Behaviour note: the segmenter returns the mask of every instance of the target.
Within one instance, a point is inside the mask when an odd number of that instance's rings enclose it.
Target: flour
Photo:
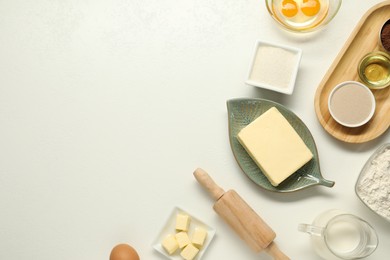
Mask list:
[[[357,187],[357,191],[360,195],[361,199],[371,208],[379,214],[386,218],[390,221],[390,148],[386,148],[372,160],[371,164],[367,168],[365,173]]]

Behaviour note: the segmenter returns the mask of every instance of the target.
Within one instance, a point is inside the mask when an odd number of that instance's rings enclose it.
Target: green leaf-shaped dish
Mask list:
[[[315,142],[309,130],[303,122],[291,111],[282,105],[275,102],[263,99],[253,99],[244,98],[240,99],[232,99],[227,101],[228,114],[229,120],[229,135],[231,147],[234,155],[240,167],[247,176],[259,186],[267,190],[278,192],[290,192],[295,191],[315,185],[323,185],[329,187],[333,186],[335,182],[324,179],[321,174],[320,170],[317,150]],[[271,107],[276,107],[280,112],[284,116],[299,135],[313,154],[313,158],[296,172],[278,186],[274,187],[268,180],[237,139],[237,135],[241,129],[245,127]]]

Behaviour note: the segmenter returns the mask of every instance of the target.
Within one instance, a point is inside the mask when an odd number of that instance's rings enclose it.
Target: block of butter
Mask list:
[[[166,236],[162,242],[162,247],[166,250],[169,255],[173,254],[179,247],[179,245],[174,235],[172,234],[168,234],[170,235]]]
[[[197,254],[198,254],[199,250],[199,249],[194,246],[195,245],[189,244],[181,251],[180,255],[186,260],[190,260],[194,259]]]
[[[238,140],[265,175],[273,186],[277,186],[287,178],[312,159],[313,155],[298,134],[282,114],[274,107],[272,107],[244,128],[238,134]]]
[[[189,244],[191,243],[191,242],[187,233],[187,232],[182,231],[182,232],[177,233],[175,236],[176,239],[179,246],[179,248],[183,248]]]
[[[176,217],[176,229],[182,231],[187,231],[190,221],[190,217],[187,215],[178,213]]]
[[[198,247],[199,248],[201,248],[203,245],[207,237],[207,232],[204,228],[198,227],[196,229],[195,227],[194,233],[192,237],[192,243]]]

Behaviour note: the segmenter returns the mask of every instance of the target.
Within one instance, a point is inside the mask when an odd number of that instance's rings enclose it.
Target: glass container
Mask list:
[[[337,14],[343,0],[266,0],[265,2],[268,11],[272,18],[283,28],[293,32],[299,32],[299,33],[316,31],[328,24],[335,16]]]
[[[375,51],[367,54],[362,58],[358,65],[358,74],[361,81],[368,87],[372,89],[382,89],[390,85],[390,57],[387,53],[380,51]]]
[[[390,52],[390,19],[383,24],[383,25],[379,33],[379,39],[380,47],[387,52]]]

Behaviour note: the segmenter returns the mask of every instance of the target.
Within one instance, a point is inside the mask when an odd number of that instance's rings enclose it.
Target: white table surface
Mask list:
[[[224,189],[234,189],[264,218],[277,234],[276,242],[293,260],[308,260],[319,259],[311,249],[308,235],[297,231],[297,224],[312,221],[316,215],[327,209],[338,208],[355,214],[369,221],[379,233],[380,245],[369,259],[387,260],[390,253],[390,224],[372,213],[359,201],[354,192],[355,181],[364,163],[378,146],[390,141],[389,131],[379,138],[364,144],[348,144],[338,141],[325,132],[317,120],[313,107],[315,90],[324,75],[362,15],[379,0],[345,0],[336,18],[319,34],[293,35],[280,30],[268,15],[264,1],[166,0],[38,0],[34,1],[0,0],[0,259],[107,259],[111,249],[116,243],[128,243],[135,247],[143,260],[165,259],[150,247],[173,207],[180,206],[217,229],[217,234],[203,259],[271,259],[266,254],[254,254],[212,210],[213,201],[196,182],[192,174],[194,168],[203,167]],[[270,99],[286,105],[305,122],[316,140],[323,176],[337,183],[332,189],[320,186],[289,194],[276,194],[262,190],[243,174],[233,157],[228,140],[226,100],[238,97],[258,97]],[[302,48],[303,54],[293,95],[289,96],[255,88],[244,84],[255,41],[259,39]]]

